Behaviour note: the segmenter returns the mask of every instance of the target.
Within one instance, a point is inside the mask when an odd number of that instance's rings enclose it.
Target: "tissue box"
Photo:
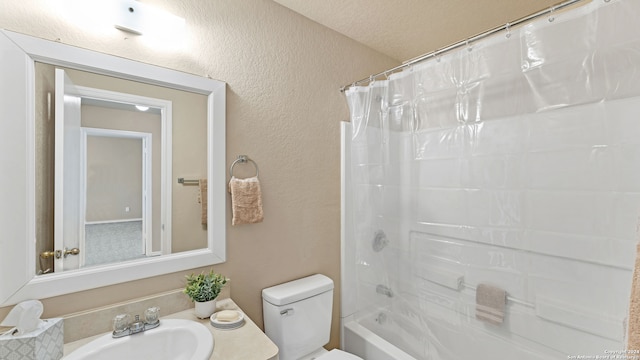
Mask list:
[[[14,336],[7,334],[0,337],[0,359],[13,360],[59,360],[63,355],[64,338],[63,333],[63,318],[52,318],[47,320],[43,327],[26,334]]]

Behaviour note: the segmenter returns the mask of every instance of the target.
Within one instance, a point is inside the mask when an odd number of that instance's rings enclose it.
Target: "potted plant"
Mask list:
[[[195,302],[195,315],[199,318],[206,318],[210,316],[215,312],[216,304],[216,299],[220,292],[223,286],[227,283],[228,279],[222,275],[215,273],[212,268],[209,273],[202,273],[198,275],[193,274],[186,276],[186,286],[183,292],[188,295],[191,300]]]

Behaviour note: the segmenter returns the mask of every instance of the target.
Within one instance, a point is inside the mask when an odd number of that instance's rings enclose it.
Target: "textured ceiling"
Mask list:
[[[405,0],[399,1],[377,0],[275,0],[274,1],[315,21],[368,46],[399,61],[404,61],[438,49],[501,25],[550,7],[560,2],[560,0]]]

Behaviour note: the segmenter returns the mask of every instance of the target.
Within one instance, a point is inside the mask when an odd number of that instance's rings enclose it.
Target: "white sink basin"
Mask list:
[[[162,319],[159,327],[141,333],[114,339],[111,333],[101,336],[77,349],[62,359],[67,360],[125,360],[129,359],[134,360],[148,359],[161,360],[209,360],[213,350],[214,343],[212,334],[206,326],[194,321],[178,319]]]

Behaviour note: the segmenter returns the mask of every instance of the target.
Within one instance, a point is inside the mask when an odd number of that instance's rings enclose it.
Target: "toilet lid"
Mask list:
[[[363,360],[363,359],[357,356],[343,351],[338,349],[334,349],[321,356],[316,358],[316,360]]]

